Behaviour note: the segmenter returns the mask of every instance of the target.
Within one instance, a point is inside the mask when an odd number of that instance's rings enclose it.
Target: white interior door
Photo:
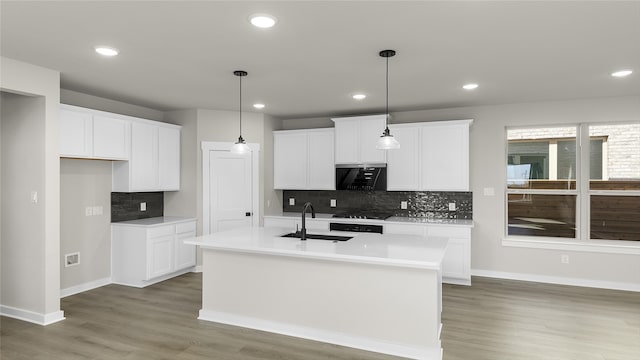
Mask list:
[[[238,155],[229,153],[233,143],[221,142],[209,142],[205,141],[201,143],[202,153],[202,174],[203,178],[202,185],[203,198],[202,211],[202,235],[243,226],[259,226],[260,220],[259,186],[260,182],[259,172],[260,160],[260,144],[248,143],[251,152],[244,155]]]
[[[210,228],[211,232],[217,232],[239,227],[251,226],[254,214],[252,194],[252,166],[250,153],[241,155],[233,154],[228,151],[210,151],[209,177],[210,181]]]

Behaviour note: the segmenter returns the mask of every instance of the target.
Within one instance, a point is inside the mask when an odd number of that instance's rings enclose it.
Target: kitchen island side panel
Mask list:
[[[203,253],[203,300],[200,319],[232,324],[374,351],[422,359],[440,359],[441,349],[439,338],[441,302],[440,271],[436,270],[343,262],[272,255],[265,255],[204,248]]]

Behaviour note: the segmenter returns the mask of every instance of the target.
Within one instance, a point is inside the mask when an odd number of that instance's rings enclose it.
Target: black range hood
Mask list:
[[[352,165],[336,165],[336,190],[376,191],[386,191],[386,164],[378,164],[374,165],[362,165],[358,166]]]

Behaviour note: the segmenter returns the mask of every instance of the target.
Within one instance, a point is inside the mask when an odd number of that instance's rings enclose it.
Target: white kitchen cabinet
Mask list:
[[[60,157],[96,159],[115,160],[129,160],[130,123],[124,116],[68,105],[61,104],[59,121],[60,125]]]
[[[335,190],[334,141],[334,129],[310,129],[304,130],[274,131],[274,189],[311,190]]]
[[[175,246],[174,249],[175,253],[174,260],[175,258],[174,265],[175,269],[182,269],[189,268],[196,265],[196,245],[185,244],[183,240],[196,237],[196,221],[184,223],[176,224],[176,234],[174,242]]]
[[[390,125],[391,132],[401,145],[399,149],[391,151],[387,154],[387,190],[392,191],[417,191],[422,189],[421,180],[421,172],[420,135],[421,127],[412,125]]]
[[[335,164],[379,164],[386,163],[386,151],[376,149],[376,145],[386,126],[386,115],[377,115],[337,118],[332,118],[335,124]]]
[[[387,189],[391,191],[469,191],[469,126],[473,120],[459,120],[455,121],[446,121],[390,125],[391,131],[401,144],[401,149],[389,152],[388,156],[387,177]]]
[[[173,251],[174,243],[174,237],[172,235],[148,239],[148,251],[147,249],[148,260],[147,273],[144,280],[149,280],[172,272],[174,268],[173,259],[174,249]]]
[[[196,262],[196,250],[194,245],[183,244],[185,239],[196,237],[196,222],[194,220],[172,224],[152,226],[129,225],[125,222],[112,224],[112,275],[114,283],[138,287],[144,287],[180,274],[190,271]]]
[[[161,126],[158,130],[158,178],[159,188],[163,190],[180,190],[180,168],[181,128]]]
[[[114,192],[172,191],[180,190],[180,126],[152,121],[134,120],[131,124],[131,147],[130,162],[113,163],[113,184],[112,188]]]
[[[471,229],[467,227],[443,226],[427,226],[427,236],[440,236],[447,237],[448,241],[447,249],[443,260],[442,269],[443,282],[464,285],[471,285],[471,271],[470,267],[471,257]]]

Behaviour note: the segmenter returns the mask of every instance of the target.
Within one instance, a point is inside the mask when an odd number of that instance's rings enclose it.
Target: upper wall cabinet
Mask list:
[[[63,157],[112,160],[129,160],[130,129],[129,121],[122,116],[115,114],[68,105],[60,104],[60,156]]]
[[[378,115],[337,118],[332,118],[335,124],[335,164],[377,164],[386,163],[386,156],[385,151],[376,149],[376,145],[385,128],[386,120],[386,114]]]
[[[301,190],[305,189],[312,190],[335,190],[334,138],[334,129],[324,129],[295,130],[283,131],[274,131],[274,189],[280,189]]]
[[[389,151],[388,156],[387,179],[387,189],[401,191],[469,191],[469,127],[473,120],[458,120],[456,121],[446,121],[402,124],[390,125],[391,132],[401,144],[400,149]]]
[[[181,126],[145,120],[131,120],[131,148],[130,161],[113,163],[113,179],[112,188],[114,192],[174,191],[180,190],[180,147]]]

